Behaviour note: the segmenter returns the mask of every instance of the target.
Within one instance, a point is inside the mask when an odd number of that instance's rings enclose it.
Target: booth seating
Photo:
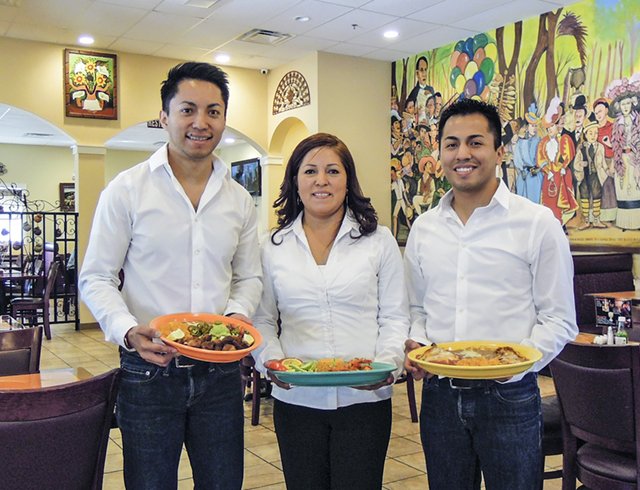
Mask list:
[[[633,291],[635,288],[632,268],[633,264],[633,256],[629,253],[616,253],[612,254],[577,254],[573,256],[574,270],[574,289],[577,321],[580,331],[601,334],[601,330],[596,325],[594,296],[586,296],[590,293],[625,291]]]

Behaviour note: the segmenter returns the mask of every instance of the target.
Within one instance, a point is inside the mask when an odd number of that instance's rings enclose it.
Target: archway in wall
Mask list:
[[[312,134],[303,121],[295,117],[288,117],[280,122],[273,132],[269,144],[269,164],[265,166],[266,172],[263,173],[263,182],[267,183],[271,203],[277,198],[288,159],[296,145],[303,139]],[[267,219],[270,229],[276,225],[276,218],[273,208],[268,213]],[[267,178],[264,177],[267,173]]]

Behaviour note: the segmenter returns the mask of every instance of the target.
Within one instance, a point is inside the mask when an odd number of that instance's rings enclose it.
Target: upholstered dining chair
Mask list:
[[[2,488],[12,489],[67,490],[101,490],[111,420],[119,379],[119,369],[92,378],[64,385],[32,390],[0,391],[0,469]]]
[[[0,376],[35,373],[39,372],[42,342],[42,326],[30,327],[32,328],[14,329],[0,332]]]
[[[591,490],[621,490],[640,489],[640,345],[608,346],[582,344],[568,344],[561,353],[550,365],[561,409],[563,432],[563,490],[576,489],[576,479]]]
[[[27,321],[32,325],[37,323],[38,316],[42,314],[42,323],[47,340],[51,340],[50,317],[50,304],[51,294],[55,285],[59,264],[56,260],[49,267],[46,282],[42,296],[28,296],[13,298],[10,302],[12,315],[15,319],[20,318],[25,322]]]

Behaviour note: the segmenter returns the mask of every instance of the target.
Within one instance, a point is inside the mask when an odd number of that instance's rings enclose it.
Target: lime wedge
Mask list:
[[[181,339],[185,337],[185,333],[180,329],[177,329],[173,331],[166,337],[168,340],[175,341]]]

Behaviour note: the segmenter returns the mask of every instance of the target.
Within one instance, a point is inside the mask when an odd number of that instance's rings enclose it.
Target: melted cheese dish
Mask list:
[[[417,356],[419,360],[440,364],[462,366],[486,366],[514,364],[527,361],[528,359],[519,355],[514,349],[508,346],[504,346],[495,348],[488,348],[484,347],[459,349],[444,349],[434,346]]]

